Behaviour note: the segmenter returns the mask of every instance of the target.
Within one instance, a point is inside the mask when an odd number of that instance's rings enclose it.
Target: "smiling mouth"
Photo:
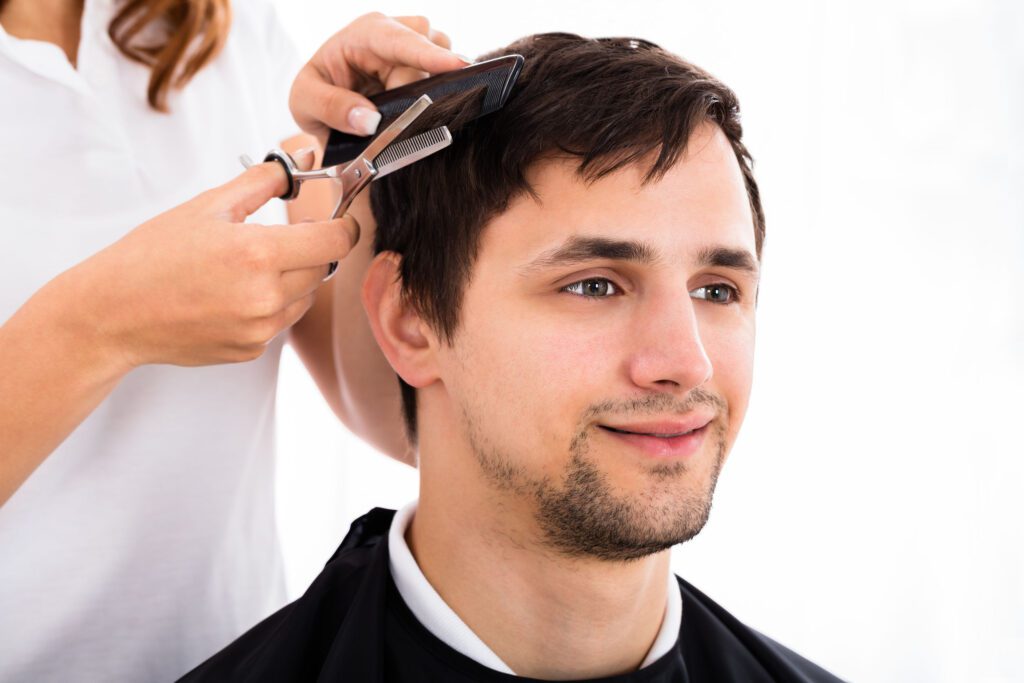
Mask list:
[[[652,437],[666,439],[675,438],[691,434],[704,429],[707,425],[687,431],[672,433],[660,434],[656,433],[634,432],[610,427],[603,425],[597,425],[603,429],[615,433]]]

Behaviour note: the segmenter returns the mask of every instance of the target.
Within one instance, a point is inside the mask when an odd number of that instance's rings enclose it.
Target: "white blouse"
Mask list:
[[[274,406],[281,338],[257,362],[197,368],[155,365],[135,369],[0,508],[0,681],[168,681],[185,673],[285,602],[283,571],[274,518]],[[0,29],[0,316],[5,321],[46,281],[115,241],[142,222],[240,173],[239,154],[257,157],[299,131],[287,111],[287,92],[301,63],[265,0],[235,1],[230,36],[223,51],[181,91],[172,91],[169,114],[154,112],[145,101],[149,70],[122,56],[106,35],[115,0],[86,0],[76,70],[55,44],[16,39]],[[275,199],[250,220],[274,224],[285,221],[283,204]]]

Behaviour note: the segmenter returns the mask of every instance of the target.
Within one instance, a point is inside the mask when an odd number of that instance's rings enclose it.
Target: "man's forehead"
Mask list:
[[[504,212],[492,220],[484,232],[481,256],[494,249],[496,256],[521,266],[531,262],[542,263],[558,251],[562,257],[583,253],[578,236],[606,242],[604,251],[611,258],[615,248],[635,251],[626,259],[651,264],[664,257],[674,262],[700,260],[702,250],[725,248],[736,251],[756,252],[753,221],[742,173],[725,136],[715,127],[722,140],[713,135],[696,136],[683,159],[659,178],[644,182],[647,164],[632,164],[591,182],[579,176],[579,157],[552,157],[532,167],[528,178],[534,194],[516,197]]]

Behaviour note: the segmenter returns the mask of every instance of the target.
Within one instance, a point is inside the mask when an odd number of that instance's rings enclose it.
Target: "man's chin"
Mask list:
[[[608,487],[618,499],[626,501],[647,501],[650,507],[667,510],[676,502],[683,500],[702,500],[713,493],[720,465],[714,443],[708,440],[700,450],[683,458],[673,458],[638,456],[634,450],[626,449],[615,443],[596,443],[586,456],[606,477]]]
[[[573,458],[562,487],[556,489],[546,485],[537,491],[537,519],[549,545],[567,556],[619,561],[635,560],[655,554],[691,539],[702,530],[708,519],[714,485],[714,475],[697,484],[691,478],[695,474],[676,464],[666,466],[681,470],[673,476],[664,475],[654,482],[649,481],[635,493],[611,484],[611,479],[589,459]]]

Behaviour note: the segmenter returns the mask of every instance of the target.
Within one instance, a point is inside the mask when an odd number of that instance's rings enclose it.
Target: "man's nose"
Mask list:
[[[679,391],[684,394],[710,381],[713,374],[712,364],[702,342],[698,317],[694,302],[688,296],[681,299],[677,297],[653,298],[645,302],[638,311],[632,352],[629,357],[629,371],[631,380],[639,387],[664,391]]]

